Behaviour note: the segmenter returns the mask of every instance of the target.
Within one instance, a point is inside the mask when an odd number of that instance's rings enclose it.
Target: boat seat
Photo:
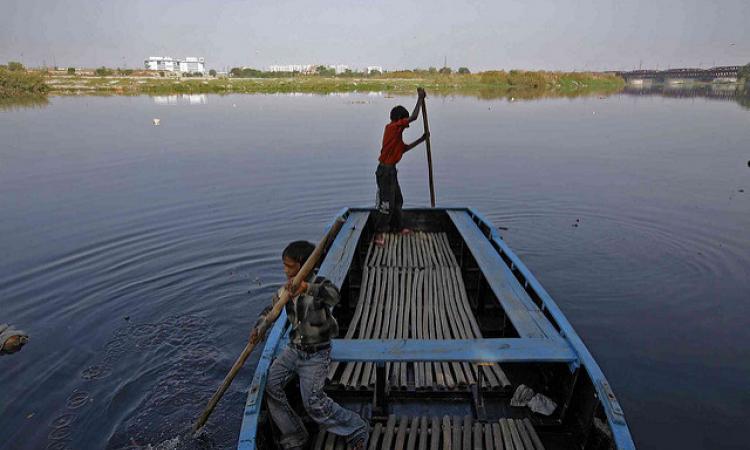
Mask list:
[[[418,416],[414,417],[390,415],[387,420],[375,422],[371,428],[368,450],[408,450],[437,449],[452,450],[456,449],[467,450],[541,450],[545,447],[529,419],[500,419],[496,421],[474,421],[471,417],[450,416],[436,417]],[[346,450],[345,438],[322,430],[313,440],[313,450]]]
[[[489,285],[502,307],[506,315],[515,328],[521,338],[542,338],[559,339],[560,335],[549,322],[523,288],[495,249],[488,244],[488,240],[466,211],[451,210],[447,212],[485,277]]]

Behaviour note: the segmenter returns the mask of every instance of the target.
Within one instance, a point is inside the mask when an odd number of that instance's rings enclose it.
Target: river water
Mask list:
[[[0,320],[28,330],[32,340],[19,354],[0,357],[0,449],[133,448],[147,446],[230,449],[236,442],[245,394],[257,355],[252,357],[219,406],[200,442],[185,439],[185,433],[244,345],[251,324],[283,280],[280,251],[292,239],[316,240],[341,207],[374,204],[376,157],[389,109],[399,102],[411,109],[414,98],[354,94],[346,95],[261,95],[137,97],[52,97],[48,103],[0,109]],[[750,109],[731,99],[635,92],[603,97],[518,101],[447,96],[428,98],[438,204],[473,206],[504,230],[503,236],[552,294],[597,360],[620,399],[638,448],[745,448],[750,406],[750,197]],[[407,206],[426,206],[429,198],[423,146],[404,156],[399,173]],[[421,135],[421,120],[405,134],[408,141]]]

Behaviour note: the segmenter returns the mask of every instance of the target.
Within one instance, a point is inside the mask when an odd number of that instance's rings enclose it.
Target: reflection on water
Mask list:
[[[175,95],[152,96],[153,102],[158,105],[203,105],[207,103],[208,99],[207,94],[173,94]]]
[[[0,110],[5,111],[9,111],[26,108],[41,108],[47,105],[50,101],[45,97],[37,97],[33,96],[31,97],[9,98],[4,99],[0,97]]]
[[[693,98],[700,97],[714,100],[733,101],[737,103],[744,108],[750,109],[750,87],[746,85],[728,84],[689,84],[681,85],[659,84],[654,84],[650,85],[627,85],[622,93],[627,95],[642,96],[657,96],[673,98]]]
[[[750,85],[726,84],[650,84],[638,85],[628,84],[622,89],[614,89],[607,91],[576,90],[572,91],[550,91],[544,88],[523,90],[486,88],[480,89],[459,89],[448,91],[432,91],[432,97],[465,97],[483,100],[499,100],[518,101],[563,98],[576,98],[597,97],[603,99],[610,95],[621,94],[637,96],[659,96],[671,98],[694,98],[698,97],[723,101],[734,101],[744,108],[750,109]],[[358,92],[307,93],[293,92],[281,92],[261,95],[280,97],[343,97],[394,98],[394,94],[380,91]],[[208,103],[209,94],[175,94],[151,96],[153,103],[159,105],[204,105]],[[9,99],[0,99],[0,110],[10,110],[22,108],[38,108],[46,106],[49,102],[46,97],[30,97],[32,98]]]

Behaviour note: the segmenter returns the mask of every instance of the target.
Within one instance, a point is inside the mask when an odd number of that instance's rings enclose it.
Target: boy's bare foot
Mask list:
[[[383,247],[385,243],[384,234],[380,233],[379,233],[377,234],[376,234],[373,240],[373,242],[376,246]]]

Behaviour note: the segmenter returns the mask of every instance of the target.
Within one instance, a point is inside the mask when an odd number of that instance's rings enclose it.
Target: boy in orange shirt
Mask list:
[[[383,141],[376,174],[376,179],[378,188],[376,204],[377,212],[374,243],[379,246],[384,246],[384,233],[389,231],[407,234],[410,230],[402,227],[401,218],[401,211],[403,204],[403,199],[397,176],[396,164],[401,160],[403,154],[426,140],[429,135],[425,133],[417,140],[409,144],[404,143],[402,135],[404,130],[409,127],[409,124],[417,119],[426,94],[422,88],[418,88],[418,99],[411,116],[404,107],[400,105],[393,108],[390,114],[391,122],[385,126]]]

